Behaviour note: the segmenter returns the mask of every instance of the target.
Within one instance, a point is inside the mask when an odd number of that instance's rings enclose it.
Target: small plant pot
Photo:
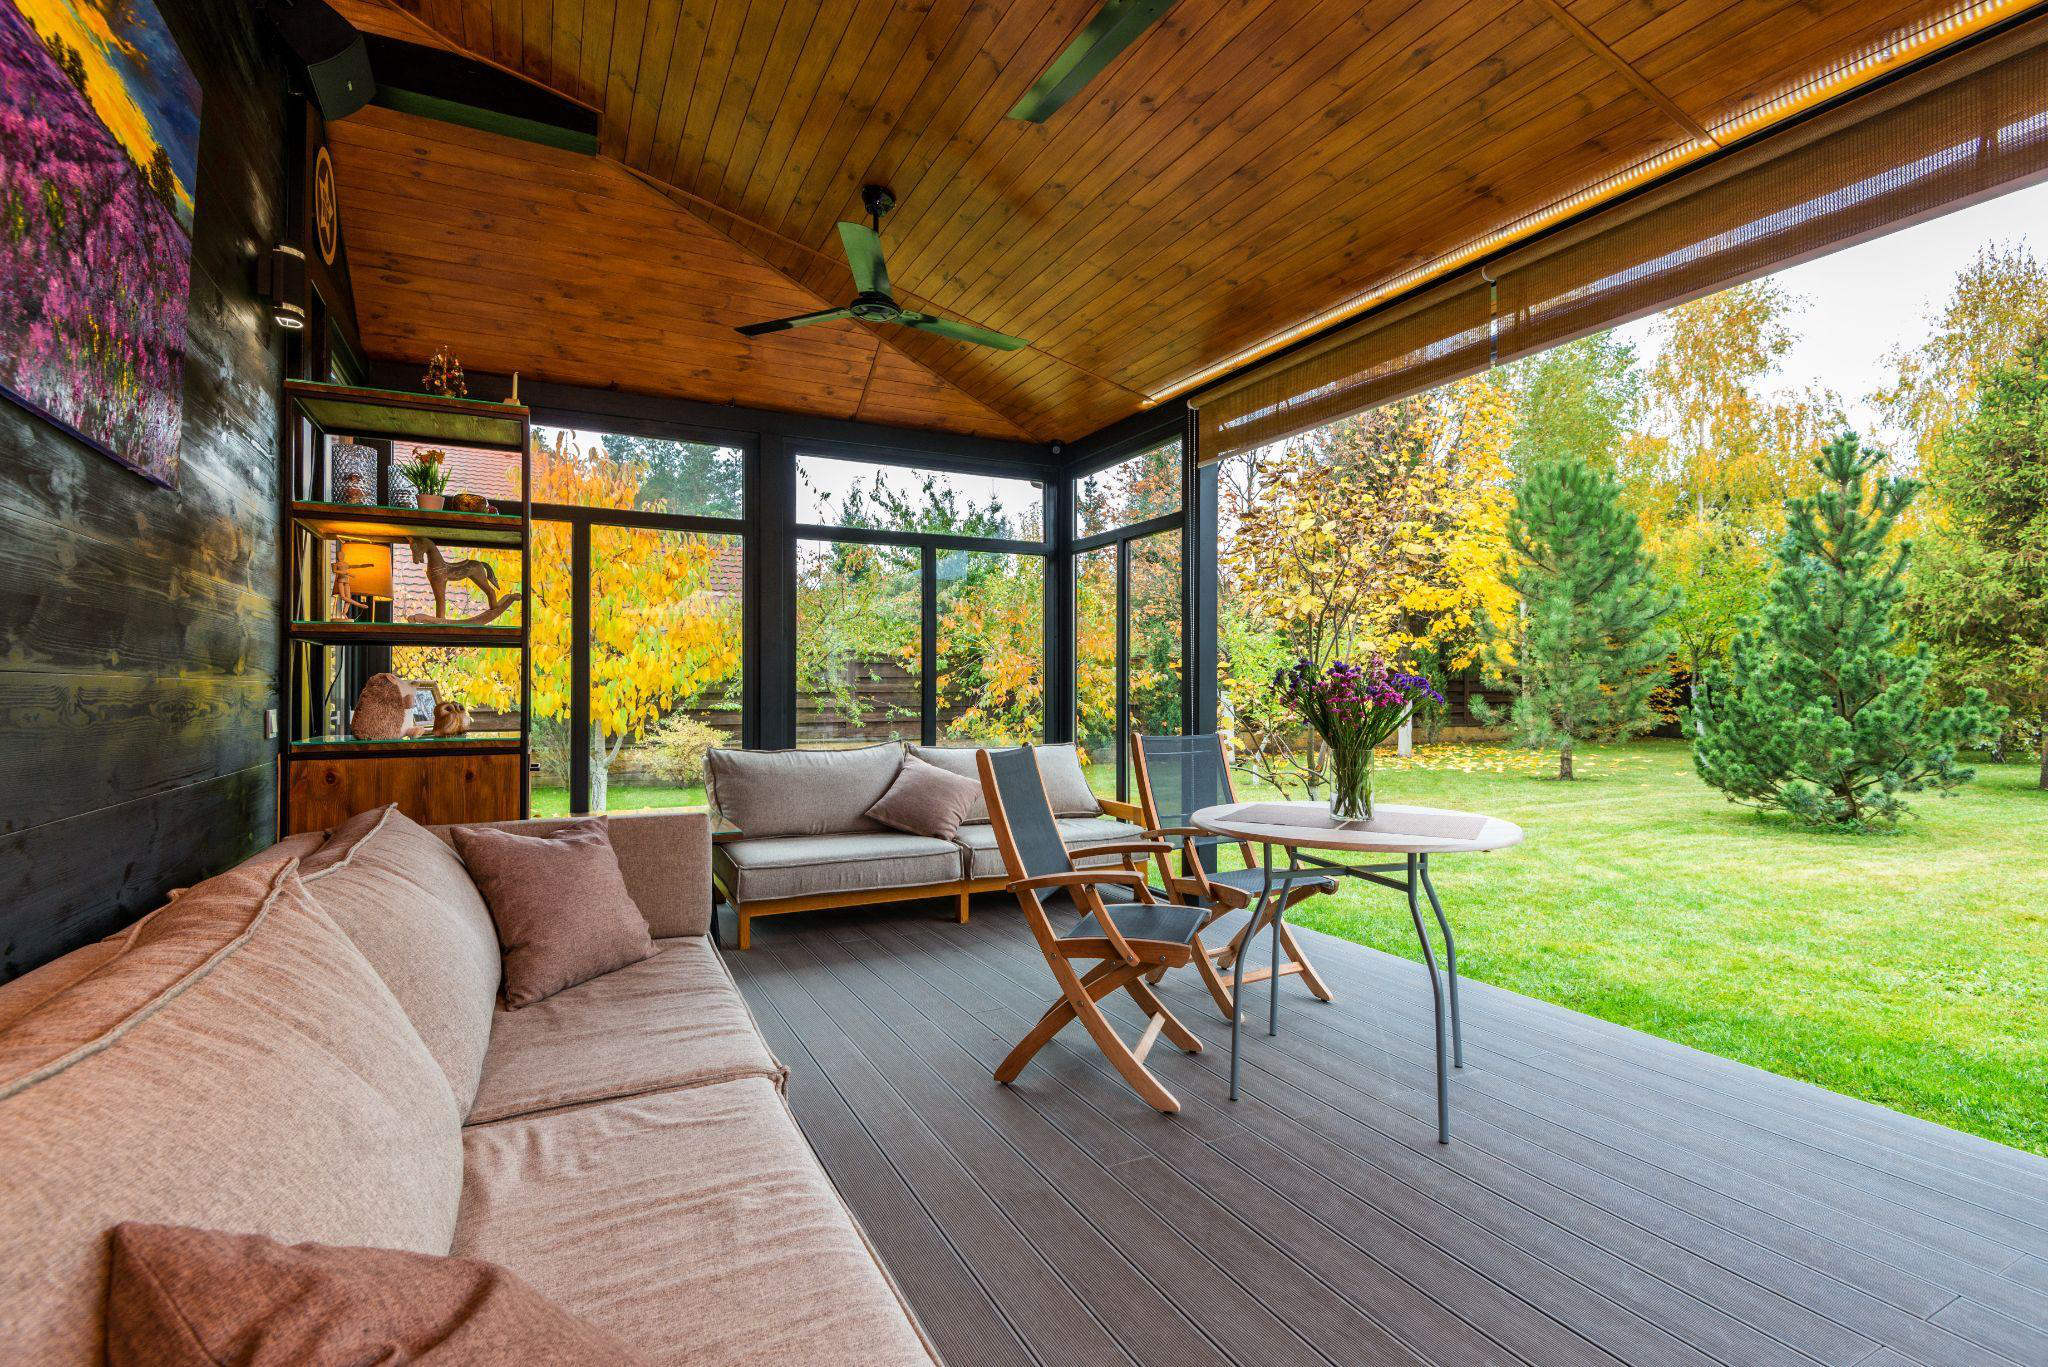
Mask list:
[[[418,507],[423,510],[442,510],[445,502],[445,495],[441,493],[418,493]]]

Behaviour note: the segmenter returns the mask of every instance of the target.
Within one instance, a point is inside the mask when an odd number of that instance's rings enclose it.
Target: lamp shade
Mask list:
[[[340,542],[337,547],[335,569],[337,576],[346,573],[350,591],[355,596],[389,599],[393,596],[393,568],[392,549],[388,544],[357,542]]]

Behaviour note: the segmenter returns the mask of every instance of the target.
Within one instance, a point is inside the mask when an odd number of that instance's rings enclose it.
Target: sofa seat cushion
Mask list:
[[[98,1362],[103,1351],[110,1228],[126,1220],[186,1224],[301,1242],[379,1246],[440,1255],[449,1249],[462,1187],[459,1114],[446,1078],[376,971],[305,890],[293,863],[263,877],[234,870],[198,885],[133,928],[115,954],[0,1032],[0,1170],[9,1174],[0,1213],[0,1359],[39,1363]]]
[[[704,936],[657,941],[654,956],[578,985],[530,1006],[497,1012],[481,1083],[468,1119],[473,1125],[563,1106],[748,1077],[766,1077],[780,1085],[787,1073],[769,1052],[720,955]]]
[[[714,847],[714,861],[728,894],[742,902],[957,882],[962,877],[963,861],[960,847],[951,841],[891,832],[759,839],[741,839]]]
[[[300,869],[308,891],[349,937],[385,981],[445,1073],[459,1106],[466,1111],[476,1090],[501,977],[500,945],[487,905],[462,862],[446,843],[391,805],[355,815],[336,827],[322,847],[303,861]]]
[[[1091,862],[1083,856],[1085,850],[1094,846],[1143,840],[1143,828],[1114,818],[1098,817],[1063,817],[1055,819],[1062,838],[1078,867],[1088,867]],[[980,880],[1007,877],[992,825],[962,826],[954,839],[968,851],[969,878]],[[1121,861],[1119,856],[1106,856],[1092,862],[1114,864]]]
[[[933,1361],[916,1328],[768,1079],[754,1078],[631,1098],[472,1127],[465,1132],[465,1191],[453,1252],[505,1265],[557,1305],[619,1335],[639,1351],[664,1363],[923,1364]]]

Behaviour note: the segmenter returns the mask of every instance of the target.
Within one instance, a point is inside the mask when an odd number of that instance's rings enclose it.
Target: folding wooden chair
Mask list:
[[[1028,746],[1001,752],[979,751],[978,764],[991,821],[1014,892],[1062,993],[994,1072],[998,1082],[1014,1082],[1033,1056],[1069,1022],[1079,1019],[1108,1060],[1143,1099],[1163,1113],[1176,1113],[1181,1104],[1143,1063],[1161,1033],[1186,1052],[1200,1052],[1200,1041],[1170,1014],[1146,980],[1148,974],[1191,962],[1203,911],[1156,899],[1141,864],[1167,848],[1151,841],[1089,847],[1087,856],[1118,855],[1123,866],[1076,869],[1056,826],[1032,749]],[[1150,1020],[1134,1045],[1127,1045],[1101,1010],[1100,1000],[1119,989],[1128,992]],[[1084,972],[1077,972],[1076,961],[1100,961]]]
[[[1179,843],[1180,867],[1175,871],[1170,855],[1158,855],[1161,878],[1170,898],[1207,910],[1204,927],[1230,912],[1245,909],[1258,901],[1267,875],[1252,846],[1207,834],[1187,824],[1194,811],[1238,801],[1220,735],[1131,736],[1133,772],[1148,838]],[[1210,948],[1197,939],[1196,969],[1224,1016],[1233,1015],[1232,991],[1224,975],[1263,927],[1272,923],[1272,910],[1253,918],[1226,944]],[[1305,957],[1290,928],[1280,921],[1278,976],[1298,975],[1316,998],[1330,1002],[1332,994]],[[1281,910],[1309,897],[1337,891],[1334,877],[1302,875],[1288,891]],[[1237,843],[1245,861],[1242,869],[1217,870],[1212,852],[1229,843]],[[1248,965],[1242,982],[1247,986],[1276,976],[1274,967],[1252,968]]]

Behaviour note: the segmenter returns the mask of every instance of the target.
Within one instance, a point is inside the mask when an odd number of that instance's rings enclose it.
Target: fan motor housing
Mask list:
[[[855,318],[870,322],[892,322],[902,311],[890,297],[876,292],[864,292],[857,295],[848,308]]]

